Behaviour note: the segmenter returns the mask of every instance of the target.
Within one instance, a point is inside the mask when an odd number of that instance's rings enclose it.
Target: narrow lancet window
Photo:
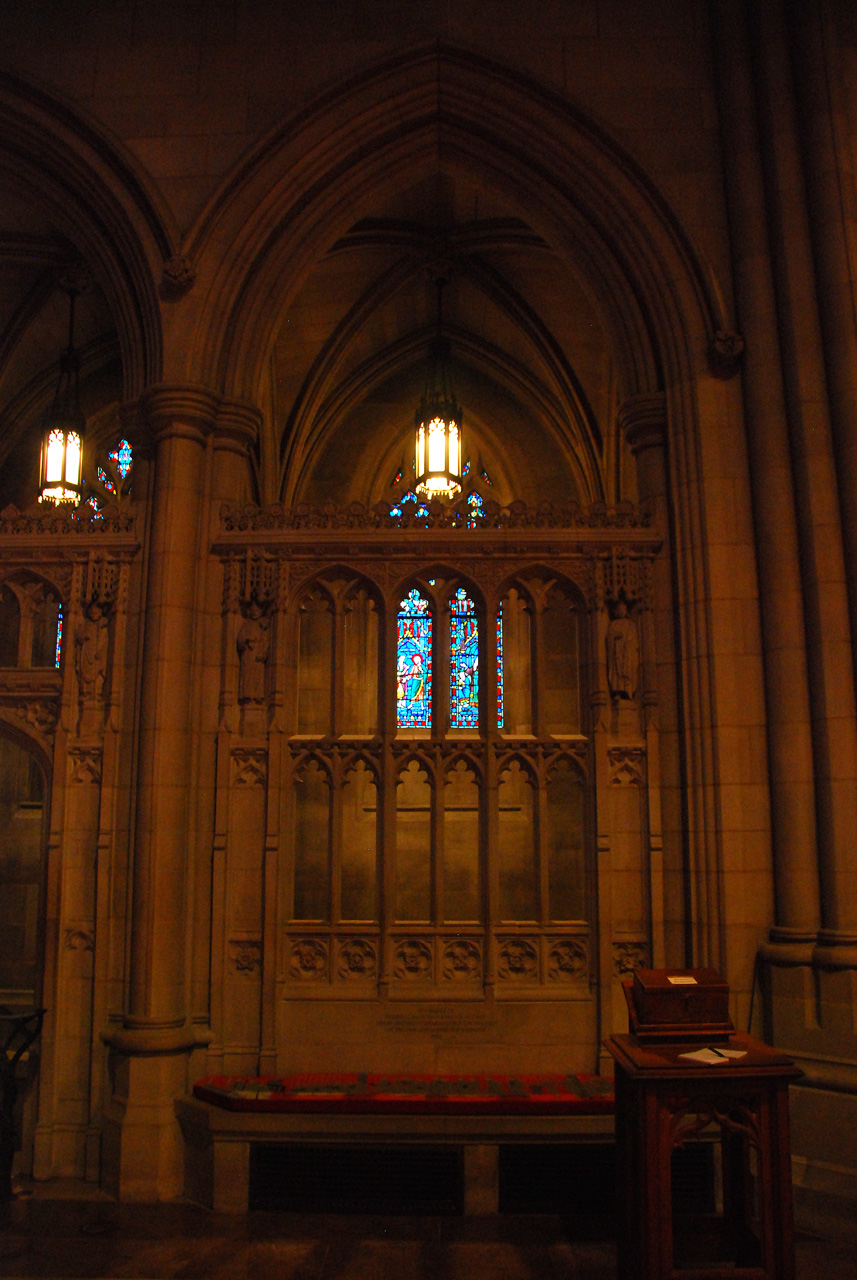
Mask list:
[[[397,724],[399,728],[431,728],[432,655],[432,620],[429,601],[413,588],[401,603],[397,622]]]
[[[452,597],[450,616],[450,728],[477,728],[479,719],[478,704],[478,622],[474,603],[463,588],[459,588]]]

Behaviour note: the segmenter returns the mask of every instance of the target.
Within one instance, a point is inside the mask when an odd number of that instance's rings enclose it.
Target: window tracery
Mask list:
[[[287,861],[286,947],[313,943],[327,958],[323,966],[287,968],[306,998],[329,984],[364,999],[368,983],[428,984],[454,997],[494,974],[500,983],[574,995],[577,987],[552,955],[563,939],[575,941],[575,984],[588,970],[587,825],[586,740],[580,731],[578,604],[572,588],[538,569],[482,594],[453,569],[428,565],[385,594],[347,568],[319,572],[299,590],[290,609],[297,650],[294,699],[285,691],[285,706],[292,706],[291,838]]]

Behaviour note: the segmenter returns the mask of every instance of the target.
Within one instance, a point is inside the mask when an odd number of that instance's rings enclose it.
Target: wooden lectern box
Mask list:
[[[726,1041],[736,1032],[728,1011],[728,985],[715,970],[708,968],[694,969],[637,969],[632,983],[624,986],[629,1015],[630,1032],[640,1044],[699,1043],[712,1044]]]

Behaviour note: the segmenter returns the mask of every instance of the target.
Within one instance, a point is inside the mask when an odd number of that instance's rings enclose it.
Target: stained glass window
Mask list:
[[[55,659],[55,668],[60,667],[62,645],[63,629],[63,611],[61,602],[58,607],[57,620]]]
[[[496,632],[497,710],[497,727],[502,730],[504,722],[504,682],[503,667],[504,663],[503,646],[503,621],[502,606],[497,615]]]
[[[114,484],[102,467],[98,464],[97,469],[97,477],[100,483],[110,492],[114,492],[115,488]]]
[[[397,725],[401,728],[431,728],[432,660],[432,620],[429,603],[416,589],[412,589],[401,603],[397,623]]]
[[[111,451],[108,456],[115,465],[123,480],[132,466],[132,450],[130,444],[127,440],[122,439],[116,449]]]
[[[478,493],[473,492],[468,496],[469,516],[467,523],[467,528],[476,528],[478,524],[478,517],[483,514],[483,499]]]
[[[478,622],[474,603],[463,588],[459,588],[452,597],[450,621],[450,724],[452,728],[478,728]]]

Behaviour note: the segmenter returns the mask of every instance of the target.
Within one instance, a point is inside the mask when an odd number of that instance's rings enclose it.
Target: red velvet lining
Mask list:
[[[597,1077],[573,1075],[419,1075],[403,1073],[325,1073],[274,1077],[214,1076],[200,1081],[192,1088],[195,1097],[232,1111],[297,1113],[446,1114],[477,1114],[578,1115],[611,1114],[615,1106],[611,1081]]]

